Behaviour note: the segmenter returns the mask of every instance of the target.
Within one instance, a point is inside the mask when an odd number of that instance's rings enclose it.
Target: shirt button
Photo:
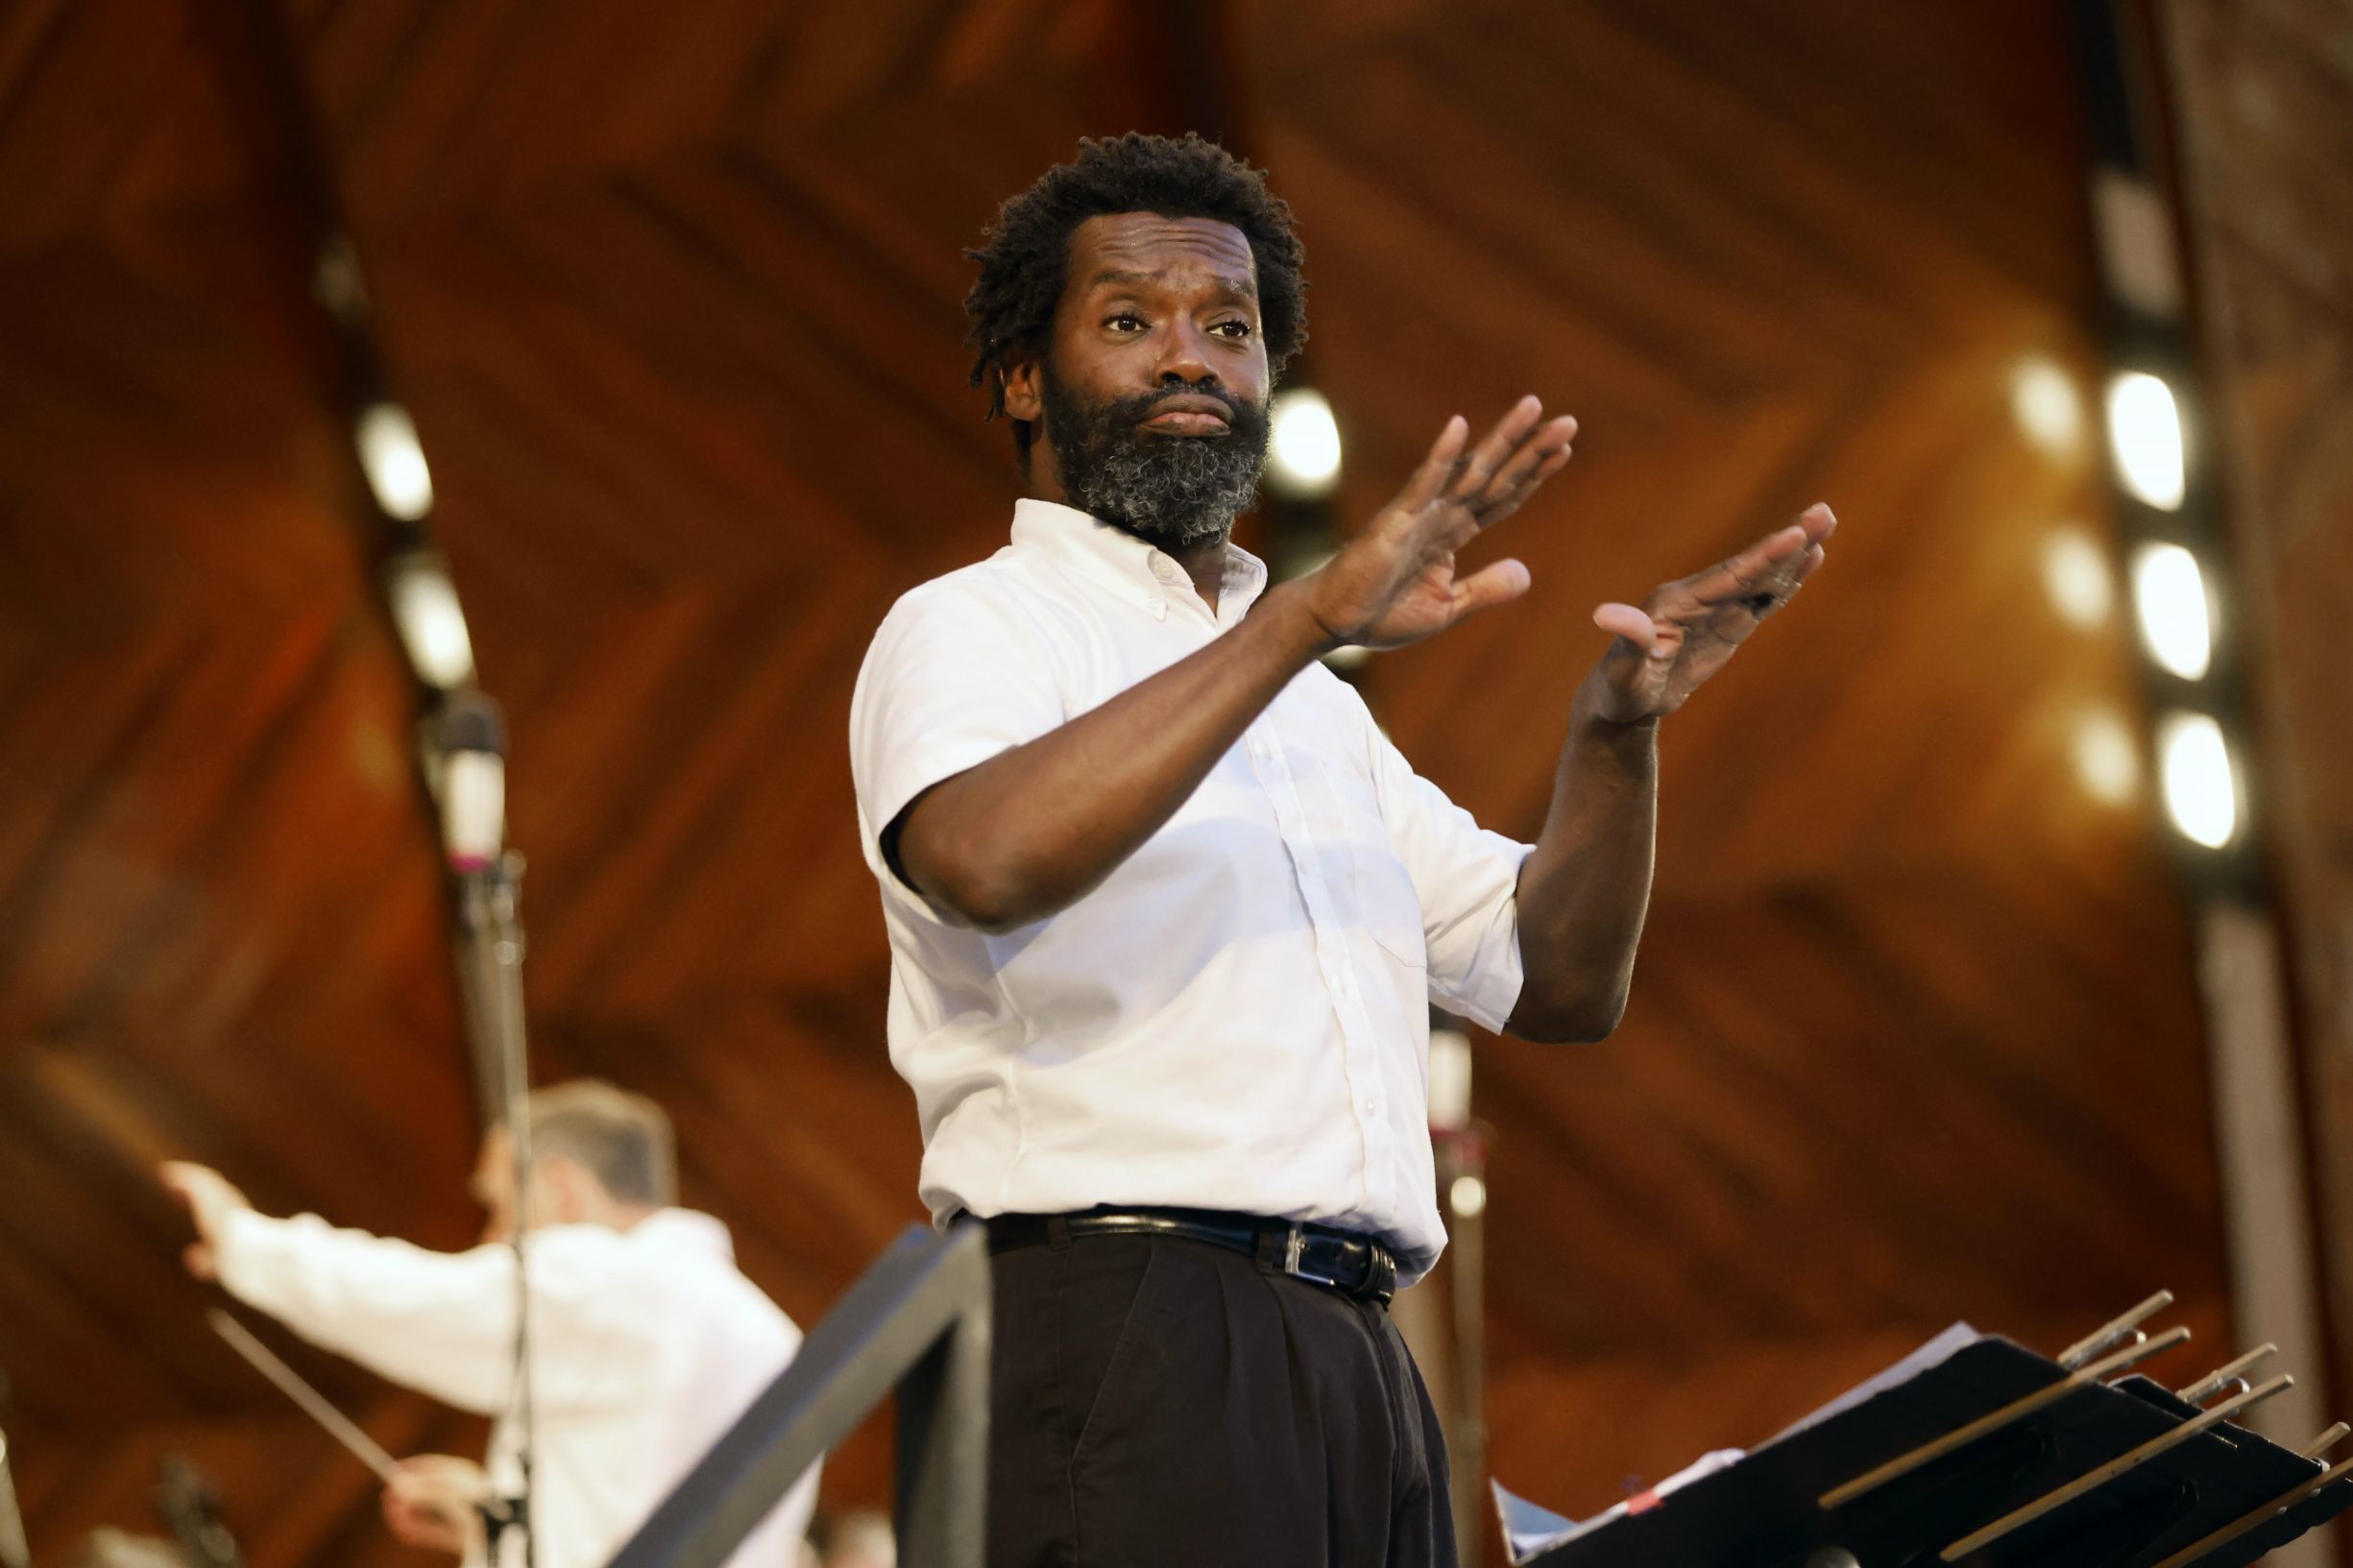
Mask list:
[[[1174,563],[1164,556],[1155,556],[1151,563],[1152,571],[1155,578],[1164,583],[1174,583],[1177,575],[1177,568]]]

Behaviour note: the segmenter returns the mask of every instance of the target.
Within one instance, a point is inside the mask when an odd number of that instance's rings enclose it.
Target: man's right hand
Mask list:
[[[482,1468],[471,1460],[448,1455],[425,1455],[400,1459],[394,1477],[381,1495],[382,1515],[393,1534],[405,1544],[463,1556],[482,1538],[484,1529],[477,1506],[488,1497],[488,1483]]]
[[[215,1170],[193,1162],[172,1161],[160,1165],[158,1177],[164,1188],[186,1207],[197,1234],[197,1241],[182,1251],[183,1264],[194,1277],[207,1281],[217,1278],[217,1244],[220,1232],[230,1215],[252,1208],[244,1194]]]
[[[1544,422],[1540,399],[1523,398],[1476,446],[1467,451],[1468,425],[1459,415],[1448,422],[1425,459],[1399,495],[1327,564],[1297,584],[1308,612],[1332,644],[1393,648],[1424,639],[1482,608],[1510,601],[1528,590],[1527,568],[1516,560],[1502,560],[1466,577],[1457,577],[1454,555],[1486,528],[1506,518],[1567,463],[1577,421],[1565,416]]]

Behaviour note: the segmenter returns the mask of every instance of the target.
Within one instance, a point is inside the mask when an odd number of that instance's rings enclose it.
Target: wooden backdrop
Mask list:
[[[1575,469],[1509,528],[1538,585],[1524,604],[1373,664],[1369,690],[1409,756],[1494,827],[1535,831],[1571,689],[1599,648],[1587,611],[1712,560],[1823,497],[1844,523],[1821,582],[1666,733],[1659,891],[1627,1024],[1600,1048],[1483,1047],[1476,1108],[1492,1125],[1492,1467],[1515,1487],[1581,1512],[1714,1446],[1750,1442],[1958,1315],[2052,1348],[2164,1284],[2220,1361],[2224,1269],[2188,939],[2143,784],[2086,736],[2138,735],[2129,651],[2114,606],[2052,596],[2052,552],[2104,549],[2080,120],[2055,9],[2036,1],[1252,1],[1225,14],[1252,146],[1305,224],[1316,367],[1348,440],[1343,517],[1368,514],[1450,412],[1487,413],[1532,388],[1585,421]],[[601,1073],[659,1096],[680,1119],[688,1197],[734,1225],[745,1268],[808,1323],[916,1211],[914,1116],[882,1049],[885,947],[854,832],[843,736],[851,676],[893,596],[1001,541],[1016,477],[962,373],[959,253],[996,205],[1085,134],[1169,113],[1164,41],[1116,3],[303,0],[289,7],[401,387],[424,436],[485,681],[511,713],[539,1075]],[[0,1361],[35,1547],[54,1560],[94,1524],[142,1525],[158,1450],[194,1455],[258,1565],[411,1561],[374,1523],[371,1480],[210,1340],[148,1167],[170,1154],[219,1164],[261,1202],[455,1246],[476,1226],[461,1189],[473,1129],[394,653],[361,595],[338,447],[262,237],[266,208],[197,14],[155,0],[13,0],[0,15]],[[477,1426],[309,1354],[298,1360],[396,1452],[477,1445]],[[831,1503],[883,1498],[888,1451],[878,1429],[837,1459]]]

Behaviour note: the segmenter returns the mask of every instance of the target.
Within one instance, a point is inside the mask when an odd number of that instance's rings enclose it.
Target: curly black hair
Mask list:
[[[1004,414],[1005,358],[1015,349],[1041,350],[1065,286],[1070,235],[1083,221],[1098,216],[1142,211],[1172,218],[1200,217],[1231,224],[1249,240],[1257,273],[1262,337],[1272,374],[1277,374],[1306,342],[1303,254],[1288,204],[1267,189],[1264,175],[1195,133],[1178,139],[1132,132],[1117,137],[1081,140],[1075,160],[1050,168],[1031,188],[1006,201],[984,235],[986,243],[964,253],[980,265],[980,276],[962,302],[972,324],[967,340],[975,351],[970,382],[989,387],[989,420]],[[1028,422],[1015,421],[1016,447],[1026,459],[1031,436]]]

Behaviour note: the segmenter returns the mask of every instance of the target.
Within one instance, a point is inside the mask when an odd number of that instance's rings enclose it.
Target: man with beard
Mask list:
[[[1319,657],[1341,645],[1401,646],[1525,591],[1529,573],[1514,560],[1458,574],[1454,557],[1565,465],[1575,425],[1526,398],[1476,443],[1451,419],[1403,490],[1318,572],[1278,586],[1226,534],[1255,494],[1273,378],[1304,339],[1299,242],[1261,178],[1208,142],[1132,135],[1090,144],[1002,208],[966,304],[992,410],[1011,417],[1027,483],[1007,549],[909,592],[883,622],[861,673],[850,727],[862,834],[893,949],[890,1051],[915,1093],[925,1139],[922,1192],[937,1218],[984,1221],[995,1266],[989,1560],[1007,1564],[1429,1564],[1454,1561],[1442,1434],[1385,1305],[1443,1245],[1425,1119],[1429,1001],[1540,1041],[1599,1040],[1621,1014],[1651,879],[1658,727],[1819,564],[1832,519],[1820,507],[1721,566],[1593,615],[1613,639],[1574,701],[1549,816],[1533,847],[1484,831],[1414,771]]]

